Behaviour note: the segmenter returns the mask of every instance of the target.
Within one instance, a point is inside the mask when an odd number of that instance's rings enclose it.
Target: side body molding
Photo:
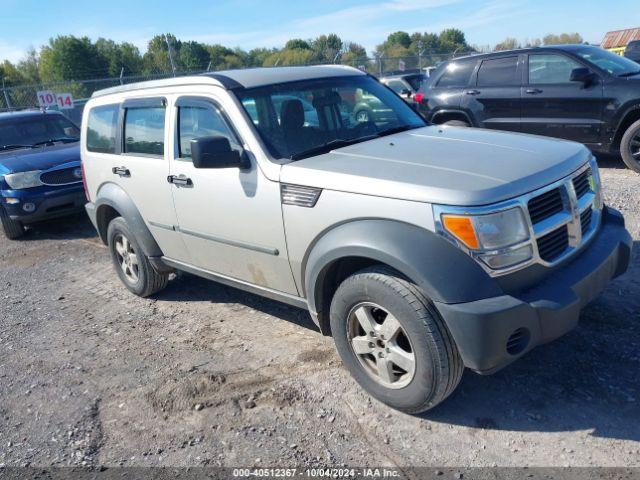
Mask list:
[[[311,312],[322,328],[328,314],[328,303],[323,287],[325,277],[335,263],[348,257],[358,257],[386,264],[395,269],[419,285],[430,299],[437,302],[450,303],[467,302],[500,295],[502,290],[495,280],[488,276],[476,262],[456,247],[436,234],[420,227],[402,222],[382,219],[363,219],[341,224],[321,234],[308,250],[303,263],[304,292]]]
[[[132,200],[122,188],[114,183],[106,183],[100,187],[97,193],[97,197],[94,204],[88,204],[86,209],[103,242],[107,244],[107,233],[108,223],[111,219],[109,215],[111,211],[110,207],[118,212],[126,221],[129,226],[132,230],[138,242],[146,255],[151,258],[156,257],[160,258],[163,254],[155,239],[149,230],[137,208]]]

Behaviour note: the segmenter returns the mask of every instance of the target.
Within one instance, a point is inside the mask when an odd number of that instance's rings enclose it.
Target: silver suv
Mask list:
[[[430,126],[387,87],[357,69],[335,66],[241,70],[128,85],[96,92],[88,103],[83,114],[81,148],[88,199],[87,210],[103,242],[108,245],[115,269],[125,286],[138,296],[151,296],[166,287],[171,271],[184,271],[307,309],[323,334],[332,335],[345,366],[369,394],[406,413],[424,411],[440,403],[457,387],[465,366],[479,373],[493,373],[538,345],[559,337],[576,326],[581,308],[628,266],[632,242],[619,213],[603,205],[597,165],[589,151],[581,144],[546,138],[476,129]],[[356,112],[362,98],[374,99],[388,114],[365,119]]]

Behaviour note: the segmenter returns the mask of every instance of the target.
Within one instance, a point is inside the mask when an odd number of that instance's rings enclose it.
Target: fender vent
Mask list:
[[[322,190],[318,188],[285,184],[281,184],[281,198],[282,204],[288,205],[292,205],[310,208],[314,207],[318,200]]]
[[[506,346],[507,352],[511,355],[516,355],[522,352],[526,348],[529,343],[530,337],[530,333],[528,329],[524,328],[519,328],[514,331],[507,341]]]

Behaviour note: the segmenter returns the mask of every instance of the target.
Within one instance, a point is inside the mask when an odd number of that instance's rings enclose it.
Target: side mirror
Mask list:
[[[411,90],[407,89],[402,89],[404,90],[401,90],[400,94],[402,97],[411,98],[412,94]]]
[[[244,169],[248,167],[248,162],[244,154],[232,149],[229,141],[226,137],[220,136],[208,136],[192,139],[190,143],[191,147],[191,156],[193,164],[195,168],[237,168]]]
[[[570,80],[572,82],[580,82],[586,85],[590,83],[594,78],[594,74],[588,68],[584,67],[579,67],[581,68],[576,68],[571,71]]]

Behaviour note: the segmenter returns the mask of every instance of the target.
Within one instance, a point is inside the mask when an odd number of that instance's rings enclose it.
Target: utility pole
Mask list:
[[[424,45],[421,39],[417,42],[418,56],[418,69],[421,70],[422,68],[422,56],[424,52]]]
[[[121,85],[123,85],[124,67],[121,67],[121,70],[119,78],[120,84]]]
[[[172,54],[171,46],[167,34],[163,34],[168,48],[168,55],[170,60],[172,72],[174,77],[176,76],[176,71],[174,62]]]

